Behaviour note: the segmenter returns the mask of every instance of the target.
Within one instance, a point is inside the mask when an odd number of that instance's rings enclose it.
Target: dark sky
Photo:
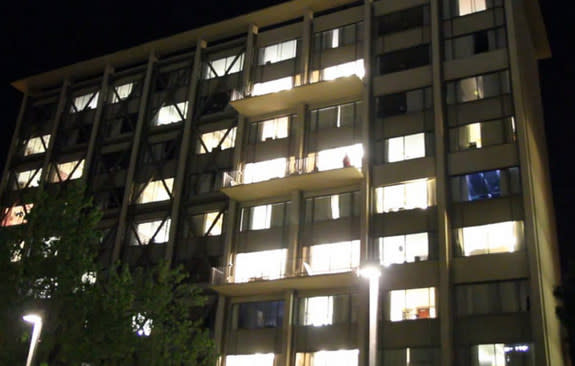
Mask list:
[[[2,70],[0,84],[2,115],[0,119],[0,169],[4,164],[7,149],[16,119],[21,99],[20,94],[8,85],[11,81],[146,42],[278,3],[283,0],[249,1],[194,1],[180,2],[167,1],[155,2],[104,0],[85,2],[77,1],[75,6],[68,6],[62,2],[23,0],[17,3],[4,1],[0,8]],[[575,119],[568,106],[574,105],[573,91],[575,69],[570,58],[574,38],[572,12],[552,0],[541,1],[553,55],[552,59],[540,61],[541,80],[554,195],[560,243],[563,251],[571,257],[575,257],[575,246],[569,242],[575,231],[575,215],[572,208],[575,198],[570,182],[575,180],[574,160],[575,154],[570,150],[575,147]]]

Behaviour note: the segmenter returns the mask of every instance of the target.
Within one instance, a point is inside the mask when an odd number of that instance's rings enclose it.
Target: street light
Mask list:
[[[42,321],[42,317],[39,315],[31,313],[33,314],[28,314],[23,316],[23,320],[29,323],[33,324],[33,331],[29,351],[27,359],[26,366],[31,366],[35,353],[37,345],[40,335],[42,327],[43,322]]]
[[[377,317],[378,309],[379,281],[381,274],[380,266],[377,264],[370,263],[361,268],[359,272],[360,276],[369,280],[369,341],[368,364],[370,366],[376,366],[377,362],[377,331],[378,321]]]

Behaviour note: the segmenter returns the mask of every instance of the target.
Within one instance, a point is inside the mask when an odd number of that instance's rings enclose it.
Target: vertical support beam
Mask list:
[[[56,143],[57,135],[67,101],[70,85],[71,83],[69,79],[65,79],[60,92],[59,99],[53,123],[52,130],[50,135],[50,139],[46,153],[41,176],[41,181],[44,182],[49,178],[48,172],[52,158],[55,144]]]
[[[291,197],[291,209],[289,213],[289,225],[288,244],[286,276],[288,277],[297,275],[299,264],[298,256],[299,250],[299,240],[300,224],[302,215],[303,203],[301,191],[293,191]]]
[[[293,153],[296,159],[300,159],[304,158],[305,150],[305,137],[306,125],[308,114],[308,106],[304,104],[300,104],[297,108],[297,122],[294,129],[291,130],[294,131],[293,142],[294,140],[293,146],[294,148]]]
[[[239,208],[237,202],[237,201],[230,199],[227,214],[225,218],[225,235],[223,261],[225,281],[232,275],[233,266],[233,259],[234,241],[236,229],[236,222],[239,226],[237,216]]]
[[[245,59],[244,67],[242,73],[242,86],[243,95],[247,95],[251,94],[252,77],[251,73],[253,68],[257,63],[256,50],[257,52],[256,41],[256,37],[258,33],[258,27],[253,24],[248,25],[247,37]]]
[[[360,256],[362,264],[377,260],[377,253],[370,242],[370,225],[372,201],[371,170],[372,145],[370,140],[373,136],[370,132],[372,128],[372,112],[373,54],[372,30],[373,6],[373,0],[364,0],[363,20],[364,24],[363,47],[363,54],[365,73],[363,88],[362,138],[364,154],[362,160],[362,170],[364,177],[361,186],[360,229]],[[358,324],[359,366],[368,365],[369,361],[370,336],[369,327],[370,321],[368,312],[369,304],[369,287],[366,280],[360,280],[359,301],[361,308]]]
[[[218,300],[216,312],[215,327],[214,336],[214,340],[216,351],[216,355],[221,356],[223,355],[224,343],[224,334],[227,328],[225,325],[226,305],[226,297],[222,295],[218,295]]]
[[[293,333],[295,328],[296,319],[295,318],[296,294],[294,290],[286,292],[284,300],[285,302],[284,308],[285,310],[284,316],[282,338],[283,336],[282,342],[283,346],[284,366],[290,366],[293,364],[292,359],[294,352],[294,348],[293,341],[294,337]]]
[[[245,132],[247,128],[247,121],[245,117],[239,114],[236,130],[236,136],[235,147],[232,159],[233,159],[232,164],[233,170],[240,170],[243,156],[242,152],[244,144],[245,137],[244,139]]]
[[[440,321],[441,364],[448,366],[454,363],[453,334],[453,316],[451,296],[451,282],[450,275],[452,252],[448,207],[447,180],[448,176],[447,167],[447,153],[446,148],[448,144],[445,126],[444,98],[442,85],[443,81],[442,64],[442,45],[441,32],[442,26],[441,5],[439,0],[430,0],[431,33],[432,85],[434,116],[436,179],[436,191],[438,234],[439,283],[437,297]]]
[[[165,254],[165,260],[169,263],[171,263],[178,232],[181,207],[183,197],[184,186],[187,169],[187,165],[192,137],[192,120],[194,115],[197,88],[201,73],[201,58],[203,49],[206,47],[206,42],[200,39],[197,43],[194,58],[193,67],[187,93],[187,101],[188,105],[186,118],[184,122],[183,131],[177,169],[173,187],[170,216],[171,220],[170,232]]]
[[[132,146],[129,165],[127,173],[123,199],[119,217],[118,226],[112,256],[112,262],[118,261],[122,247],[125,238],[127,214],[130,202],[134,177],[138,160],[138,156],[143,133],[143,127],[146,122],[149,96],[153,73],[157,59],[153,50],[151,51],[148,60],[142,93],[139,106],[137,123],[132,142]]]
[[[17,153],[17,150],[20,143],[20,132],[24,117],[30,98],[28,90],[24,94],[16,122],[12,139],[9,147],[6,161],[3,169],[2,176],[0,183],[0,198],[1,198],[8,184],[9,178],[9,172],[14,155]]]
[[[98,101],[93,123],[89,144],[85,160],[83,180],[87,181],[89,177],[93,176],[93,163],[96,146],[98,140],[103,113],[104,106],[107,102],[110,82],[110,77],[114,70],[111,65],[107,65],[104,72],[100,89],[100,96]]]
[[[300,69],[301,85],[309,84],[309,76],[311,57],[312,38],[313,16],[313,11],[309,9],[306,9],[304,14],[303,21],[302,44],[302,51],[301,56]]]

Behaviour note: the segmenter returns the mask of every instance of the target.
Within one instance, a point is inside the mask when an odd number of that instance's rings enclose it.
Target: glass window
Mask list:
[[[492,97],[510,93],[509,76],[507,71],[501,71],[503,72],[498,72],[471,77],[448,83],[447,86],[447,104],[463,103]]]
[[[205,67],[204,75],[204,79],[210,79],[224,76],[239,72],[243,69],[244,59],[244,53],[238,55],[234,55],[213,60],[207,63]]]
[[[357,313],[356,308],[357,306],[355,297],[347,294],[341,294],[341,295],[319,296],[300,298],[298,302],[298,325],[318,327],[336,324],[349,323],[355,322]]]
[[[515,126],[514,117],[473,123],[463,125],[450,129],[450,147],[451,151],[461,151],[508,143],[515,141]]]
[[[289,116],[284,116],[282,117],[276,118],[255,123],[254,126],[257,130],[257,140],[262,141],[273,140],[287,138],[288,136]]]
[[[445,47],[445,59],[450,60],[468,57],[478,54],[506,47],[506,36],[504,28],[498,28],[496,29],[486,30],[451,39],[446,40]]]
[[[454,201],[471,201],[501,197],[519,193],[521,191],[520,186],[519,168],[513,167],[511,168],[473,173],[461,176],[451,177],[452,193]]]
[[[283,178],[286,174],[287,162],[287,158],[277,158],[270,160],[245,164],[243,172],[243,184],[249,184],[269,180],[275,178]]]
[[[223,221],[223,216],[224,216],[221,212],[215,211],[216,212],[211,212],[204,214],[203,234],[210,236],[217,236],[221,235],[222,231]]]
[[[260,82],[253,85],[251,96],[257,96],[277,92],[284,90],[288,90],[293,88],[293,76],[289,76],[283,78],[272,80],[265,82]]]
[[[457,229],[457,234],[458,244],[461,255],[466,256],[511,252],[519,250],[522,242],[523,224],[521,221],[508,221],[484,225],[464,227]]]
[[[439,349],[433,348],[407,348],[403,349],[392,349],[383,351],[383,365],[404,366],[411,366],[415,365],[430,366],[440,366],[440,353]]]
[[[428,260],[429,254],[429,250],[428,233],[417,233],[415,234],[411,234],[385,237],[379,238],[380,262],[382,265],[387,266],[394,264],[408,263]]]
[[[69,180],[73,180],[81,178],[83,174],[84,164],[84,159],[80,160],[57,164],[53,170],[51,174],[50,182],[55,183],[63,182]]]
[[[432,190],[434,181],[431,179],[419,179],[411,182],[376,188],[376,210],[378,213],[419,208],[424,209],[434,204]]]
[[[487,8],[486,0],[455,0],[457,5],[457,11],[456,15],[462,16],[465,15],[486,10]]]
[[[314,34],[314,50],[321,50],[342,47],[342,46],[356,43],[361,37],[361,23],[357,23],[317,33]]]
[[[307,260],[304,264],[304,270],[307,275],[312,275],[328,273],[334,273],[351,271],[359,266],[360,252],[360,243],[358,239],[352,241],[348,241],[333,243],[314,245],[308,247],[304,247],[304,256]]]
[[[287,253],[287,249],[276,249],[274,250],[270,250],[236,254],[234,270],[235,268],[234,282],[237,283],[248,282],[256,280],[272,280],[284,277]]]
[[[267,301],[265,302],[255,302],[236,304],[237,314],[237,321],[236,328],[241,329],[277,328],[282,328],[284,309],[284,301]]]
[[[404,114],[428,110],[432,108],[432,93],[431,88],[426,88],[418,89],[405,92],[381,96],[377,98],[377,103],[378,117],[383,118]]]
[[[455,298],[456,312],[457,316],[479,315],[528,311],[529,292],[527,280],[516,280],[514,281],[508,281],[484,283],[461,285],[455,286]]]
[[[267,354],[230,355],[226,356],[225,364],[228,366],[274,366],[275,364],[274,362],[275,356],[272,352]]]
[[[431,318],[436,318],[435,297],[435,290],[434,286],[429,288],[423,288],[403,290],[398,290],[390,291],[389,296],[390,297],[389,320],[394,321],[398,321]]]
[[[45,153],[48,147],[50,139],[50,135],[42,135],[44,136],[35,137],[28,139],[25,144],[24,152],[24,156],[27,156],[36,154]]]
[[[242,209],[241,228],[242,231],[251,230],[259,230],[268,229],[272,227],[279,227],[284,226],[286,217],[287,203],[278,203],[276,204],[261,205]]]
[[[401,161],[423,157],[425,156],[425,133],[419,133],[417,134],[408,135],[387,139],[387,161],[391,163]]]
[[[37,169],[19,172],[16,173],[16,184],[13,189],[19,189],[35,187],[39,186],[42,172],[42,168]]]
[[[260,49],[259,54],[259,64],[261,65],[274,63],[290,59],[296,57],[297,43],[297,39],[288,41],[272,45]]]
[[[379,35],[397,32],[413,28],[429,25],[429,6],[420,6],[418,7],[411,8],[404,10],[395,12],[382,16],[378,18],[378,31]]]
[[[170,200],[173,187],[174,178],[166,178],[168,179],[151,181],[145,185],[144,189],[142,190],[137,199],[137,203],[143,204],[153,202],[157,202],[161,201]]]
[[[145,222],[136,224],[136,236],[132,242],[132,245],[162,244],[168,242],[171,221],[169,218],[164,221],[160,220]]]
[[[484,344],[472,346],[470,350],[471,362],[470,364],[468,359],[464,360],[465,364],[469,364],[472,366],[532,366],[535,364],[534,359],[534,355],[531,349],[531,345],[526,343],[508,344],[499,343],[497,344]]]
[[[97,108],[98,99],[99,95],[99,92],[95,92],[79,96],[74,98],[70,109],[70,113],[74,113]]]
[[[130,96],[134,88],[134,83],[130,82],[130,83],[123,84],[118,86],[114,86],[113,89],[112,94],[111,103],[117,103],[121,101],[127,100]]]
[[[430,62],[430,50],[429,45],[424,45],[392,52],[378,57],[379,61],[379,71],[380,75],[396,72],[428,65]]]
[[[358,59],[358,60],[345,63],[328,67],[321,70],[321,76],[318,78],[323,81],[327,81],[334,80],[338,78],[351,76],[354,75],[358,76],[359,78],[363,78],[365,74],[365,69],[363,59]],[[312,72],[312,82],[319,81],[317,76],[315,78]]]
[[[348,192],[339,194],[315,197],[306,199],[306,222],[310,223],[331,220],[353,216],[359,216],[359,207],[360,201],[359,192]]]
[[[358,126],[361,122],[361,102],[357,102],[353,103],[350,103],[338,105],[320,109],[312,110],[310,116],[310,129],[314,132],[321,129],[329,128],[352,127]]]
[[[154,124],[158,126],[168,124],[179,122],[186,118],[188,102],[183,102],[172,105],[162,106],[159,110],[155,119]]]
[[[11,207],[4,208],[2,216],[2,221],[0,222],[0,226],[3,227],[25,224],[28,221],[24,218],[30,211],[33,207],[33,204],[29,204],[21,205],[15,205]]]
[[[233,148],[235,145],[236,132],[237,128],[235,127],[229,129],[225,129],[204,133],[200,136],[200,140],[197,146],[197,153],[202,154],[208,153],[218,149],[223,150]]]
[[[323,171],[348,167],[352,166],[360,168],[362,164],[363,152],[363,147],[361,143],[352,145],[329,149],[324,150],[317,152],[314,170]]]
[[[350,350],[321,351],[310,353],[296,353],[295,365],[298,366],[358,366],[358,358],[359,352],[356,348]]]

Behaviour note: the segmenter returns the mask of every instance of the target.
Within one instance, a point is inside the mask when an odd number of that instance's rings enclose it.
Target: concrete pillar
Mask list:
[[[301,78],[301,85],[309,84],[309,77],[311,57],[312,40],[313,18],[313,10],[307,9],[304,14],[303,21],[302,43],[302,47],[300,67],[299,74]]]
[[[143,133],[144,124],[148,123],[147,118],[148,101],[149,97],[151,84],[154,70],[157,59],[153,50],[151,51],[148,60],[144,82],[139,106],[137,123],[132,142],[132,148],[130,154],[130,160],[128,170],[126,174],[126,181],[124,189],[124,195],[118,221],[118,225],[112,257],[112,262],[118,261],[121,251],[122,245],[124,245],[127,223],[126,223],[128,208],[130,204],[133,183],[138,161],[138,156]]]
[[[89,177],[93,176],[93,163],[95,151],[98,140],[103,113],[104,106],[108,101],[110,86],[110,76],[113,74],[114,70],[111,65],[107,65],[104,72],[100,89],[100,97],[99,97],[93,123],[84,166],[84,174],[82,178],[87,181]]]
[[[294,363],[292,359],[294,354],[294,332],[296,321],[295,317],[296,311],[296,292],[292,290],[285,293],[284,304],[284,311],[282,339],[283,348],[282,350],[284,358],[284,363],[282,364],[286,366],[290,366]]]
[[[303,215],[303,201],[301,191],[293,191],[291,195],[291,208],[289,214],[289,225],[287,261],[286,276],[296,276],[298,272],[302,268],[299,268],[299,248],[300,228],[301,218]]]
[[[239,225],[238,218],[239,209],[237,201],[231,199],[229,202],[227,213],[224,224],[225,226],[225,230],[223,263],[224,269],[223,267],[224,275],[226,280],[233,274],[233,270],[232,263],[233,265],[234,243],[236,235],[236,226]]]
[[[433,82],[432,90],[433,96],[435,143],[436,193],[438,231],[439,283],[436,299],[440,319],[441,365],[452,365],[454,361],[453,352],[453,323],[454,315],[452,307],[450,270],[451,266],[452,250],[449,216],[449,207],[447,189],[448,185],[447,158],[448,135],[445,126],[444,96],[442,87],[443,79],[442,59],[443,52],[441,35],[442,31],[441,5],[439,0],[430,1],[432,78]]]
[[[0,198],[1,198],[8,184],[9,180],[9,175],[8,173],[11,167],[11,163],[14,156],[17,153],[18,147],[20,144],[20,132],[26,110],[27,109],[30,97],[29,95],[29,91],[26,91],[23,96],[23,99],[20,108],[15,126],[13,135],[8,151],[7,157],[3,171],[2,177],[0,183]]]
[[[192,137],[192,125],[195,108],[195,100],[202,69],[202,61],[201,57],[203,49],[206,47],[206,42],[202,40],[198,40],[195,51],[193,67],[189,83],[187,95],[187,114],[184,122],[183,131],[177,169],[172,192],[171,211],[171,222],[169,238],[165,253],[165,259],[169,264],[173,259],[173,254],[178,232],[181,207],[183,196],[184,187],[190,148]]]

